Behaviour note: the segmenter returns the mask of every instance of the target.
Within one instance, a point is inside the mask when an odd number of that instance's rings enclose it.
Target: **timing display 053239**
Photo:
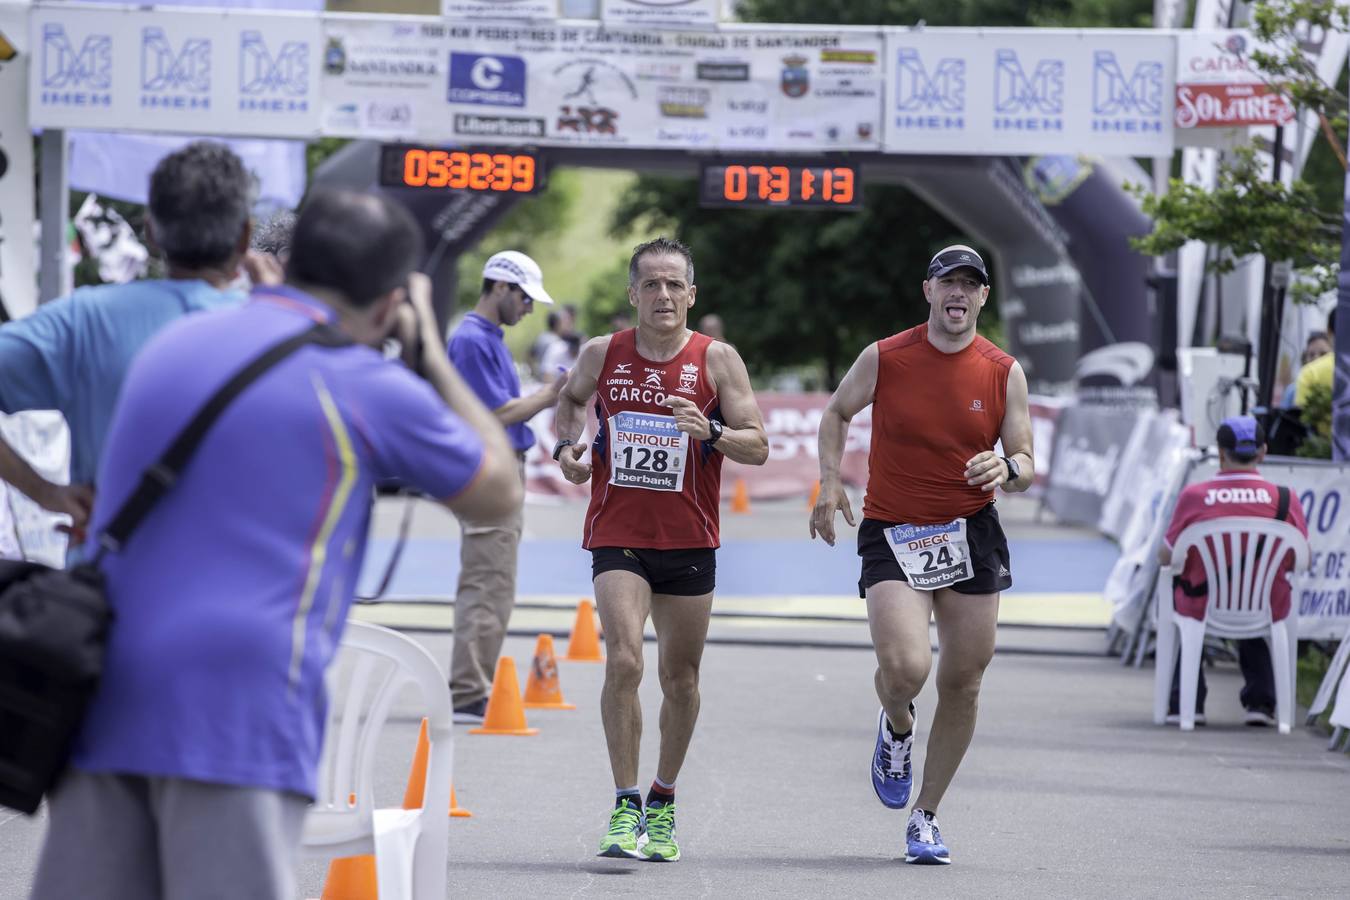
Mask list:
[[[399,145],[386,145],[381,149],[380,184],[386,186],[430,190],[459,190],[476,192],[529,194],[538,192],[543,187],[542,168],[536,155],[526,152],[485,149],[449,149]]]

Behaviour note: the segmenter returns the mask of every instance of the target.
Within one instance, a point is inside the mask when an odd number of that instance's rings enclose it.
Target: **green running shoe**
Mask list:
[[[675,817],[675,804],[651,804],[646,807],[647,839],[640,857],[646,861],[663,862],[674,862],[680,859],[680,851],[676,840]]]
[[[641,851],[647,840],[646,821],[640,806],[626,797],[614,809],[611,817],[608,831],[602,840],[597,856],[621,858],[641,858]]]

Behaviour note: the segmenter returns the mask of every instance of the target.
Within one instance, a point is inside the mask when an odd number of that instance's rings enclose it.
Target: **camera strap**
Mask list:
[[[123,546],[145,517],[176,482],[212,426],[222,413],[244,390],[261,376],[301,347],[312,345],[335,348],[350,345],[352,340],[329,324],[320,323],[274,344],[244,367],[219,388],[180,432],[157,461],[145,469],[136,488],[124,502],[109,524],[98,536],[100,548],[93,562],[98,563],[105,551],[116,552]]]

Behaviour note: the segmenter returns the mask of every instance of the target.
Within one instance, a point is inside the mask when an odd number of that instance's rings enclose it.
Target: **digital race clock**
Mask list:
[[[420,189],[529,194],[538,192],[543,186],[542,169],[536,156],[529,153],[479,149],[449,149],[394,145],[385,145],[380,152],[380,186]]]
[[[720,161],[703,163],[700,175],[700,203],[705,206],[726,207],[798,207],[820,209],[861,209],[861,197],[857,166],[853,164],[773,161],[755,162],[728,162]]]

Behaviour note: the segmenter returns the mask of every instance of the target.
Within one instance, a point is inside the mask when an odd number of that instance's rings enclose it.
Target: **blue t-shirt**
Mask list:
[[[476,313],[471,312],[466,315],[449,339],[448,350],[451,361],[487,408],[495,411],[513,399],[518,398],[521,392],[519,376],[512,357],[505,343],[503,329]],[[531,429],[523,422],[505,426],[505,430],[515,449],[520,452],[526,452],[534,446],[535,437]]]
[[[54,409],[63,413],[71,433],[70,483],[92,485],[118,394],[132,360],[154,334],[185,314],[240,304],[242,293],[217,289],[202,281],[146,281],[78,289],[69,297],[44,304],[32,314],[0,327],[0,412],[11,413],[23,410]]]
[[[437,498],[450,499],[468,486],[481,467],[483,448],[479,436],[449,410],[429,384],[367,346],[301,348],[243,391],[216,421],[179,480],[145,519],[120,552],[107,554],[102,563],[114,615],[103,676],[75,748],[72,764],[85,771],[167,776],[313,795],[327,706],[323,677],[340,640],[364,556],[375,483],[400,480]],[[132,367],[110,428],[90,535],[106,526],[145,470],[224,381],[267,348],[319,320],[333,321],[333,311],[298,291],[273,288],[240,308],[185,318],[152,340]]]

